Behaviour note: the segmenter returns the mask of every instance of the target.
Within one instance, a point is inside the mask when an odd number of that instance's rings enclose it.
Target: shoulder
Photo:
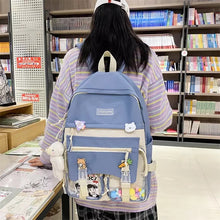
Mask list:
[[[159,63],[158,57],[156,53],[151,49],[150,50],[148,59],[148,63],[146,68],[144,69],[143,74],[148,77],[148,78],[151,83],[157,81],[157,80],[162,78],[162,74]]]
[[[66,54],[64,58],[65,62],[71,64],[73,61],[78,60],[79,55],[80,53],[80,49],[76,47],[75,47],[71,49],[66,53]]]

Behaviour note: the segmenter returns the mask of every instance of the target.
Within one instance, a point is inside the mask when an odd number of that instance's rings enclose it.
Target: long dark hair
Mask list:
[[[98,63],[101,57],[106,50],[109,50],[115,58],[117,62],[117,68],[119,68],[122,64],[124,62],[127,69],[134,71],[137,73],[140,67],[144,69],[147,65],[148,61],[148,56],[150,51],[149,47],[140,40],[137,36],[133,30],[128,16],[126,12],[119,6],[112,4],[103,4],[97,8],[92,18],[91,29],[90,33],[86,39],[81,49],[79,60],[79,64],[84,64],[89,56],[91,56],[91,71],[96,72],[98,68]]]

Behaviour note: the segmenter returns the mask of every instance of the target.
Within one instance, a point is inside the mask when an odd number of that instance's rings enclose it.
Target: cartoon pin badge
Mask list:
[[[136,130],[136,126],[134,122],[130,123],[125,123],[125,132],[130,133],[134,132]]]
[[[117,167],[119,168],[123,168],[128,165],[131,165],[133,161],[129,158],[127,161],[128,162],[122,161],[121,164]]]
[[[78,158],[77,160],[78,168],[81,169],[86,169],[87,168],[85,158]]]
[[[84,130],[86,128],[85,121],[83,121],[75,120],[75,123],[77,131]]]

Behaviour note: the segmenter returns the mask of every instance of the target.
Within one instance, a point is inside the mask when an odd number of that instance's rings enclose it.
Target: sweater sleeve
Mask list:
[[[40,159],[43,164],[50,164],[50,160],[49,156],[45,151],[46,148],[56,141],[61,140],[62,140],[64,121],[65,123],[65,118],[70,100],[72,96],[73,92],[72,85],[72,81],[70,73],[70,64],[73,54],[72,56],[73,51],[69,51],[64,58],[63,64],[61,70],[51,97],[49,112],[49,113],[46,126],[44,135],[44,139],[41,145],[42,151],[42,155],[41,153]]]
[[[148,111],[150,123],[151,131],[151,133],[159,132],[162,131],[172,124],[172,119],[172,109],[171,109],[167,95],[161,70],[160,69],[159,62],[156,54],[152,51],[150,56],[148,65],[145,71],[144,70],[145,79],[145,83],[149,84],[146,86],[147,90],[143,90],[144,96]]]

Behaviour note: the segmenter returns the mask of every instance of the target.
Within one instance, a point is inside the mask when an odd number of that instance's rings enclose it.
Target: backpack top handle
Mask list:
[[[116,72],[117,70],[117,63],[115,59],[111,53],[109,51],[105,51],[102,56],[98,64],[98,72],[105,72],[105,58],[109,58],[110,59],[109,72]]]

